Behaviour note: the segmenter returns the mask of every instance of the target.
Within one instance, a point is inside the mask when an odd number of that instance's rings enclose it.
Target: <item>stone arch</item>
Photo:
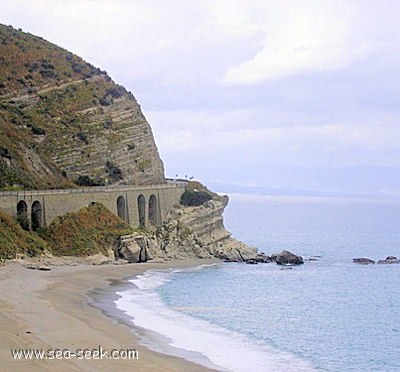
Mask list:
[[[17,219],[22,228],[26,230],[30,230],[29,229],[28,208],[26,203],[24,200],[20,200],[17,205]]]
[[[43,215],[42,206],[40,202],[36,200],[36,201],[33,202],[31,210],[31,220],[32,230],[35,231],[42,227],[43,227]]]
[[[141,228],[145,228],[146,222],[145,212],[146,204],[144,195],[140,194],[137,199],[138,205],[139,224],[139,225]]]
[[[149,215],[148,217],[150,222],[153,226],[157,226],[158,224],[158,210],[157,197],[153,194],[152,194],[149,199]]]
[[[117,199],[117,211],[118,217],[119,217],[126,222],[127,220],[127,211],[125,198],[123,196],[119,196]]]

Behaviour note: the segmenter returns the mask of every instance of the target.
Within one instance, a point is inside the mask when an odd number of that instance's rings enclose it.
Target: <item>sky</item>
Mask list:
[[[400,197],[400,51],[400,1],[393,0],[167,0],[1,0],[0,22],[30,32],[67,49],[107,72],[115,82],[124,86],[134,94],[151,126],[169,177],[192,177],[222,190],[299,194],[382,195]]]

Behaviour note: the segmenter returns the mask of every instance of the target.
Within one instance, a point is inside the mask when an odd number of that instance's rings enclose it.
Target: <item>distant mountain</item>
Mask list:
[[[40,189],[70,187],[78,185],[131,184],[145,184],[164,183],[164,168],[154,141],[151,129],[133,95],[122,87],[114,83],[107,74],[73,54],[40,38],[8,26],[0,25],[0,189],[17,188],[27,188]]]
[[[264,182],[258,184],[248,185],[244,182],[242,184],[218,183],[206,183],[209,187],[218,192],[283,196],[322,196],[376,198],[389,198],[400,199],[400,193],[399,189],[400,179],[400,169],[395,167],[363,166],[353,166],[341,168],[305,168],[297,167],[271,168],[263,171],[267,176]]]

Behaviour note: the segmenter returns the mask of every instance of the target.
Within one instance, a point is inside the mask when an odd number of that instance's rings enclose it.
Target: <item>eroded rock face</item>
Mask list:
[[[242,262],[250,258],[254,258],[257,253],[257,249],[248,246],[231,237],[231,233],[224,228],[222,213],[228,201],[228,196],[213,195],[213,199],[199,206],[185,207],[180,205],[175,207],[168,215],[161,230],[157,235],[154,242],[155,251],[154,255],[158,257],[179,258],[188,258],[192,257],[207,258],[215,257],[227,261],[233,261]]]
[[[17,185],[30,189],[69,188],[75,184],[86,186],[121,184],[135,184],[139,185],[164,183],[164,167],[157,150],[151,129],[132,93],[114,82],[106,73],[86,62],[79,57],[59,47],[33,35],[0,24],[0,35],[3,39],[0,72],[0,115],[2,119],[0,131],[0,168],[2,175],[0,187]]]
[[[152,259],[150,248],[149,239],[141,234],[133,234],[131,235],[121,236],[115,248],[114,247],[115,257],[118,259],[126,260],[129,263],[134,263],[145,262]]]
[[[86,109],[85,114],[88,118],[87,131],[80,137],[75,133],[69,133],[65,141],[65,145],[61,144],[53,156],[53,161],[67,174],[68,178],[75,180],[84,174],[94,180],[98,179],[103,181],[107,180],[108,184],[116,183],[121,184],[156,184],[165,182],[163,164],[158,153],[150,126],[143,115],[139,106],[132,94],[122,90],[121,95],[114,98],[105,106],[98,103]],[[99,122],[104,122],[102,126],[97,125],[97,130],[91,132],[89,128]]]

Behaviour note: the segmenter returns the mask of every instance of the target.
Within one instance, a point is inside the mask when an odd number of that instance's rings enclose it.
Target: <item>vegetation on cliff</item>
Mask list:
[[[216,193],[212,192],[206,187],[199,182],[195,181],[192,181],[187,183],[186,189],[181,198],[180,203],[185,206],[198,206],[202,205],[211,199],[215,199],[219,197]]]
[[[15,219],[8,215],[0,212],[0,260],[9,259],[14,259],[19,255],[32,257],[49,250],[49,247],[46,242],[33,232],[26,231],[19,225]]]
[[[83,177],[91,184],[109,184],[116,183],[139,184],[164,183],[163,167],[149,126],[132,94],[113,82],[106,72],[102,71],[69,52],[40,38],[0,24],[0,189],[17,188],[41,189],[75,187]]]
[[[212,198],[208,193],[201,191],[192,191],[186,190],[182,195],[180,202],[182,205],[187,206],[199,206],[212,199]]]
[[[107,254],[107,248],[112,246],[120,236],[131,234],[136,231],[122,220],[102,205],[96,203],[82,209],[77,212],[72,212],[58,218],[49,226],[41,230],[39,233],[44,240],[48,243],[54,255],[61,256],[87,256],[99,253]]]
[[[55,256],[75,256],[84,257],[100,253],[107,255],[107,248],[111,247],[120,236],[134,233],[136,230],[131,227],[100,204],[93,204],[76,212],[70,213],[56,219],[51,225],[36,232],[24,230],[14,218],[4,213],[0,212],[0,259],[13,259],[19,256],[26,257],[33,257],[44,253],[51,254]]]

